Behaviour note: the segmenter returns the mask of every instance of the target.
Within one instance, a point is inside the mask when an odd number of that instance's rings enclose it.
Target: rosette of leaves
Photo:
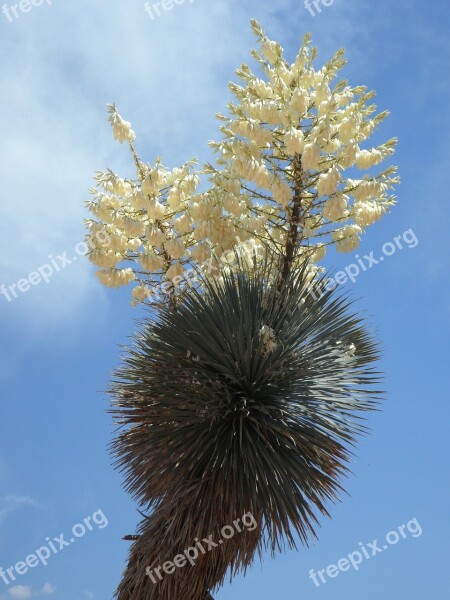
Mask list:
[[[281,285],[273,282],[271,265],[251,271],[239,264],[216,281],[202,279],[200,287],[187,289],[176,311],[163,307],[155,317],[145,319],[112,384],[113,415],[120,426],[112,446],[119,468],[124,471],[126,488],[151,515],[143,520],[131,550],[129,565],[117,595],[121,599],[142,599],[207,598],[223,581],[229,568],[231,575],[246,567],[267,548],[274,552],[299,541],[306,544],[316,533],[319,513],[328,516],[327,505],[339,497],[353,446],[365,429],[361,414],[376,407],[380,392],[374,389],[379,380],[377,344],[347,297],[328,289],[324,278],[311,285],[307,266],[292,270]],[[201,557],[195,566],[188,565],[153,585],[145,568],[161,565],[208,535],[220,538],[220,528],[231,524],[245,512],[251,512],[259,526],[253,531],[243,531]]]

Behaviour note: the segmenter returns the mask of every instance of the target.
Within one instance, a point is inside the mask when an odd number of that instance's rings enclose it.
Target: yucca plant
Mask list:
[[[327,503],[339,497],[342,476],[346,473],[350,449],[364,429],[360,413],[374,408],[379,394],[373,389],[379,377],[372,364],[378,357],[377,345],[346,297],[326,288],[326,279],[319,279],[312,288],[307,265],[291,270],[281,283],[273,279],[274,265],[267,264],[250,271],[237,256],[237,265],[214,280],[199,275],[200,287],[187,289],[176,311],[168,307],[145,319],[132,345],[127,351],[112,387],[114,417],[121,427],[113,444],[118,467],[125,472],[127,488],[150,515],[143,520],[131,550],[129,565],[116,596],[120,599],[203,599],[222,583],[228,571],[233,574],[251,564],[256,554],[268,548],[273,552],[300,541],[307,544],[318,524],[318,512],[327,515]],[[194,566],[188,565],[154,583],[145,570],[163,564],[206,536],[219,539],[221,526],[229,525],[246,511],[254,515],[256,526],[253,531],[244,531],[202,556]]]
[[[373,389],[379,377],[373,366],[378,348],[348,299],[331,290],[319,265],[331,245],[340,253],[356,250],[364,230],[382,218],[395,203],[396,167],[376,168],[394,153],[396,138],[376,147],[366,146],[388,112],[376,113],[372,92],[337,78],[346,63],[341,49],[319,69],[315,65],[317,52],[307,34],[295,58],[288,60],[280,44],[268,38],[257,21],[251,20],[259,49],[251,51],[258,71],[243,63],[235,72],[241,84],[229,83],[234,98],[225,114],[217,113],[222,139],[211,144],[218,157],[199,170],[194,160],[172,170],[157,159],[152,165],[141,158],[131,124],[122,118],[114,104],[107,106],[115,140],[127,144],[137,172],[133,180],[108,171],[98,172],[88,207],[93,218],[87,220],[89,259],[99,267],[98,280],[108,287],[132,286],[132,304],[152,306],[112,385],[113,414],[121,426],[113,443],[118,467],[124,471],[127,487],[146,514],[133,539],[127,570],[116,594],[119,600],[208,600],[227,575],[247,568],[258,554],[306,543],[316,533],[318,518],[339,495],[353,444],[364,430],[361,413],[374,408],[380,393]],[[245,529],[166,576],[154,578],[155,570],[207,536],[218,539],[223,529],[249,513],[256,526]]]

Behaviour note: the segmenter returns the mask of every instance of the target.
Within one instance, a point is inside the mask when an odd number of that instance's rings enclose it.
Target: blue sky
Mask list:
[[[418,243],[409,243],[347,285],[367,313],[382,342],[387,394],[383,411],[370,417],[371,436],[364,439],[351,466],[354,474],[346,483],[349,496],[332,508],[332,520],[323,520],[318,540],[309,548],[267,559],[217,593],[218,600],[286,598],[396,600],[448,599],[448,490],[448,303],[449,75],[448,2],[439,0],[426,4],[417,0],[336,0],[312,16],[298,0],[197,0],[180,4],[153,20],[145,12],[141,0],[52,1],[10,19],[1,13],[0,119],[2,180],[0,210],[0,282],[9,285],[65,251],[71,256],[83,235],[84,204],[94,171],[108,166],[124,175],[132,171],[125,148],[113,142],[104,107],[113,99],[138,134],[137,147],[149,162],[159,155],[172,167],[190,158],[209,159],[208,140],[218,136],[214,113],[224,109],[228,96],[226,86],[237,66],[246,61],[254,41],[248,23],[255,16],[293,58],[304,32],[311,31],[322,61],[342,45],[348,51],[347,79],[376,89],[378,108],[392,111],[381,131],[382,138],[400,137],[396,159],[402,178],[397,205],[390,215],[367,231],[358,253],[380,256],[383,245],[411,228]],[[130,307],[129,294],[100,288],[87,261],[80,259],[10,302],[0,295],[1,345],[0,378],[2,423],[0,441],[0,567],[8,569],[50,540],[96,514],[86,534],[7,586],[0,577],[0,599],[40,597],[58,600],[109,599],[120,579],[129,544],[120,538],[133,532],[139,517],[134,504],[121,488],[121,476],[112,469],[106,447],[113,431],[104,390],[141,312]],[[308,572],[323,569],[377,538],[382,545],[387,533],[417,518],[422,535],[409,534],[394,545],[316,588]],[[328,254],[327,267],[344,268],[356,257]]]

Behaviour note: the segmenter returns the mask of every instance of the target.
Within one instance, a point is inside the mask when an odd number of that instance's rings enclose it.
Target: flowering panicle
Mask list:
[[[396,139],[375,147],[363,147],[378,125],[388,116],[387,112],[376,113],[373,96],[364,86],[350,87],[345,80],[335,80],[346,62],[341,49],[322,68],[314,69],[315,51],[307,34],[294,62],[287,62],[281,45],[267,38],[257,21],[251,21],[260,48],[251,52],[261,68],[258,76],[245,64],[235,71],[242,84],[229,83],[235,101],[228,103],[228,115],[217,114],[223,139],[210,143],[217,155],[215,164],[206,164],[202,171],[196,170],[194,160],[172,170],[165,168],[159,159],[152,165],[141,162],[133,145],[135,135],[130,124],[119,115],[114,105],[107,106],[115,140],[128,143],[137,169],[137,178],[133,181],[122,178],[110,171],[99,173],[89,208],[96,220],[87,221],[92,248],[89,259],[102,269],[98,275],[101,282],[114,287],[134,281],[133,303],[147,300],[155,286],[168,279],[168,289],[173,295],[190,266],[204,267],[211,259],[220,265],[223,254],[251,242],[255,256],[263,257],[266,253],[279,258],[280,277],[284,277],[293,266],[306,260],[317,262],[323,258],[328,245],[334,244],[339,252],[350,252],[357,247],[364,229],[382,217],[395,202],[394,187],[399,181],[395,166],[376,172],[375,168],[395,152]],[[99,229],[109,235],[110,243],[107,247],[94,244]],[[201,173],[208,176],[209,184],[203,192],[198,191]]]

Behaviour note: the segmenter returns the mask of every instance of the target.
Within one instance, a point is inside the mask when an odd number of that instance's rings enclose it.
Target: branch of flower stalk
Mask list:
[[[239,230],[244,232],[249,233],[256,239],[260,241],[261,245],[265,246],[269,252],[269,254],[272,250],[272,249],[271,245],[265,240],[263,236],[247,229],[246,229],[242,227]],[[276,244],[275,240],[271,237],[269,233],[266,232],[265,235],[269,238],[272,243],[272,244],[276,245]]]
[[[253,196],[259,198],[269,201],[274,202],[272,203],[276,204],[276,202],[272,197],[267,194],[265,194],[254,189],[249,187],[242,183],[241,185],[242,189],[243,189]]]
[[[142,181],[145,179],[145,172],[142,163],[139,158],[133,143],[132,140],[128,142],[130,149],[131,153],[136,166],[138,175]],[[172,310],[176,310],[176,301],[175,288],[172,284],[172,288],[169,293],[169,305]],[[171,264],[171,260],[166,250],[163,250],[162,255],[164,259],[166,267],[166,274]],[[164,233],[161,222],[157,219],[155,222],[158,228]]]
[[[135,148],[132,141],[129,141],[128,143],[135,163],[138,175],[142,181],[145,177],[145,173],[143,169],[142,163],[139,158],[138,156]]]

